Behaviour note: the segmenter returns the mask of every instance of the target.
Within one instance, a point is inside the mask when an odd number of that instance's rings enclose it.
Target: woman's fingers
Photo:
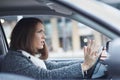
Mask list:
[[[95,42],[96,41],[92,40],[91,39],[90,48],[93,48],[95,44]]]
[[[94,40],[89,40],[88,42],[88,46],[87,50],[88,54],[93,55],[95,51],[96,53],[98,50],[98,44],[97,46]]]
[[[92,41],[90,40],[88,40],[88,43],[87,48],[88,46],[87,51],[90,52],[91,44],[92,46]]]
[[[86,47],[85,45],[83,49],[84,49],[84,55],[86,51],[85,47],[86,49]]]
[[[106,48],[104,48],[104,50],[102,52],[101,58],[99,59],[103,60],[107,59],[108,55],[106,53]]]
[[[86,55],[87,51],[87,46],[84,46],[84,57]]]

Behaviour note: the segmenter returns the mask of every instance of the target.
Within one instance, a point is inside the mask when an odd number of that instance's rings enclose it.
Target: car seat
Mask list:
[[[3,30],[1,23],[0,24],[0,70],[1,72],[1,68],[2,62],[3,61],[5,54],[6,56],[7,50],[7,46],[5,42],[5,37],[2,35],[4,35]]]
[[[2,60],[3,60],[5,55],[5,51],[3,42],[1,34],[0,35],[0,72],[1,70]]]

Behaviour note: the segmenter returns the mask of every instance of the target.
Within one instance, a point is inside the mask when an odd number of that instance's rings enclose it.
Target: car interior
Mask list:
[[[0,18],[2,18],[6,16],[23,15],[23,16],[42,15],[49,15],[53,16],[55,15],[69,18],[82,23],[99,32],[110,38],[111,40],[120,37],[120,30],[116,28],[113,27],[112,23],[104,22],[106,20],[103,20],[95,15],[91,14],[90,14],[82,9],[83,8],[79,8],[79,9],[73,5],[70,4],[69,1],[61,0],[28,0],[2,0],[2,2],[0,2]],[[90,70],[88,75],[85,76],[85,78],[90,79],[90,78],[97,79],[111,79],[111,74],[112,74],[111,72],[109,76],[108,65],[106,65],[106,62],[111,64],[114,63],[109,61],[103,62],[105,61],[100,60],[100,56],[99,58],[96,62],[96,63],[93,68],[93,69]],[[8,51],[9,47],[5,34],[2,23],[0,21],[0,66],[5,55]],[[105,45],[107,49],[108,54],[109,52],[109,50],[108,50],[111,46],[111,41],[107,41],[109,42],[104,42],[106,43]],[[72,59],[66,59],[64,60],[52,60],[55,61],[68,61]],[[83,0],[84,3],[85,0]],[[117,77],[119,76],[118,74]]]

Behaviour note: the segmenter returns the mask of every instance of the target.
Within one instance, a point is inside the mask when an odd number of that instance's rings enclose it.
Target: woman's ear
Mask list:
[[[45,60],[48,58],[48,50],[46,42],[45,43],[43,47],[44,48],[39,50],[39,51],[41,54],[40,59]]]

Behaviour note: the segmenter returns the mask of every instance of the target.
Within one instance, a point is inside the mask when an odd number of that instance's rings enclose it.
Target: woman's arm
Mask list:
[[[73,60],[69,61],[65,61],[61,62],[49,61],[45,61],[45,62],[47,69],[51,70],[54,69],[60,68],[66,66],[67,66],[78,63],[82,63],[82,61],[78,60]]]
[[[74,64],[60,68],[51,70],[46,69],[39,67],[38,67],[31,62],[28,57],[22,56],[22,54],[20,53],[13,52],[8,54],[7,55],[4,60],[2,67],[2,72],[6,72],[13,73],[26,76],[34,78],[38,80],[43,79],[70,79],[83,78],[81,68],[81,64],[79,63]]]
[[[6,72],[13,73],[26,76],[34,78],[38,80],[39,79],[71,79],[80,78],[84,77],[82,75],[81,67],[80,63],[73,64],[71,65],[56,69],[50,70],[35,66],[30,60],[22,56],[17,56],[11,55],[13,56],[8,56],[6,60],[5,58],[5,62],[3,66],[4,66],[2,69],[3,72]]]
[[[81,64],[79,63],[75,64],[69,66],[66,66],[61,68],[50,70],[45,69],[38,67],[37,67],[33,65],[29,66],[30,67],[25,68],[19,72],[23,74],[24,74],[24,75],[32,77],[36,79],[82,79],[83,77],[81,68]]]

